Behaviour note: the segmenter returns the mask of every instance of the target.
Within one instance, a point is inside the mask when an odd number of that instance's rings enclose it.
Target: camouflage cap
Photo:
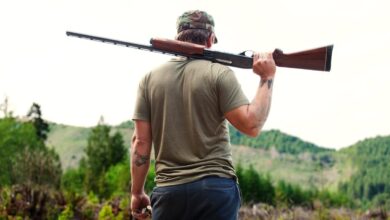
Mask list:
[[[215,26],[213,17],[206,12],[204,11],[196,10],[193,10],[185,12],[177,19],[177,33],[179,33],[185,30],[192,29],[203,29],[208,30],[215,34],[214,27]],[[213,43],[217,43],[217,39],[215,36],[215,42]]]

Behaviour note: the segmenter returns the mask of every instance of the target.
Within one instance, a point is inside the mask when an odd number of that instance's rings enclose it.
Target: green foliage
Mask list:
[[[44,149],[46,150],[28,149],[27,148],[15,156],[13,168],[12,170],[13,184],[18,184],[37,185],[49,187],[59,188],[61,179],[62,172],[61,165],[59,157],[54,150]]]
[[[106,204],[106,205],[103,206],[99,213],[98,218],[100,220],[113,220],[115,217],[113,213],[112,214],[112,210],[111,206]]]
[[[372,202],[372,206],[375,207],[383,207],[385,209],[390,210],[390,193],[380,193],[382,194],[378,194],[373,198]]]
[[[88,144],[86,150],[88,168],[89,168],[94,176],[99,176],[111,166],[122,161],[125,157],[126,153],[126,150],[123,144],[123,138],[119,133],[115,133],[112,137],[110,133],[111,128],[109,126],[100,124],[93,128],[90,135],[88,139]]]
[[[88,143],[87,147],[85,151],[87,156],[86,162],[87,168],[86,173],[86,177],[87,191],[91,190],[96,193],[104,197],[108,196],[110,192],[105,181],[104,175],[107,170],[112,166],[119,163],[125,159],[127,154],[127,150],[124,146],[123,139],[121,134],[117,132],[113,135],[110,135],[111,127],[103,124],[100,124],[93,128],[90,135],[88,139]]]
[[[154,180],[156,175],[155,170],[154,162],[152,162],[147,175],[145,185],[145,190],[147,193],[151,192],[156,185]]]
[[[126,121],[117,126],[117,128],[132,129],[134,129],[134,125],[135,126],[133,121],[129,120],[130,121]]]
[[[11,219],[19,218],[24,219],[57,219],[59,214],[62,210],[62,206],[64,203],[60,193],[58,191],[41,186],[34,186],[32,187],[24,185],[16,185],[11,188],[11,196],[8,201],[5,214]]]
[[[326,148],[319,147],[314,144],[303,141],[296,137],[285,134],[277,130],[264,131],[261,135],[255,138],[251,138],[241,133],[231,125],[229,126],[230,134],[230,139],[232,144],[239,145],[244,145],[256,148],[271,149],[269,148],[275,147],[276,150],[281,153],[298,154],[305,152],[312,152],[316,153],[321,152],[334,151]]]
[[[271,204],[275,203],[274,202],[275,191],[273,186],[269,177],[268,178],[264,177],[254,170],[255,169],[251,166],[247,169],[243,169],[239,163],[236,170],[237,176],[239,180],[239,184],[242,195],[245,202],[255,202],[253,203],[261,202]]]
[[[54,150],[49,150],[45,145],[42,139],[38,136],[35,128],[32,123],[22,121],[16,118],[7,117],[0,119],[0,167],[2,171],[0,174],[0,186],[22,183],[27,183],[44,184],[58,187],[62,171],[59,157]]]
[[[66,191],[68,192],[80,194],[84,192],[84,184],[85,176],[85,171],[86,170],[81,167],[77,169],[68,169],[63,175],[61,181],[61,188]]]
[[[316,192],[315,197],[316,198],[320,200],[326,207],[350,207],[354,205],[352,200],[343,192],[339,191],[332,191],[325,189],[318,192]]]
[[[30,120],[35,128],[36,134],[39,139],[43,141],[44,141],[47,139],[47,135],[49,131],[49,125],[46,121],[42,119],[42,115],[40,107],[41,106],[36,103],[33,103],[27,115],[27,116]]]
[[[7,210],[6,210],[9,205],[11,196],[11,192],[9,188],[7,187],[3,187],[5,188],[0,187],[0,220],[2,216],[6,216]]]
[[[351,203],[347,196],[341,192],[331,192],[327,190],[322,190],[320,191],[315,188],[309,189],[304,189],[297,185],[290,184],[285,181],[278,181],[275,187],[269,177],[265,177],[260,174],[250,165],[248,169],[244,169],[240,162],[236,167],[236,173],[239,180],[239,186],[245,203],[256,203],[260,202],[283,207],[286,206],[288,207],[297,206],[311,207],[316,200],[321,201],[322,204],[327,207],[340,207],[349,205]]]
[[[12,185],[11,173],[12,175],[12,165],[16,156],[26,148],[34,149],[36,148],[43,149],[44,147],[43,143],[39,141],[35,133],[35,130],[32,124],[20,122],[17,119],[8,117],[0,119],[0,178],[0,186],[8,185]]]
[[[58,220],[72,220],[74,216],[74,214],[72,208],[70,206],[66,206],[66,208],[61,213],[58,217]]]
[[[314,196],[313,192],[309,190],[303,190],[300,186],[296,185],[289,184],[284,181],[279,181],[276,186],[276,198],[279,203],[282,203],[290,206],[293,205],[304,205],[309,206]]]
[[[339,188],[352,198],[357,199],[361,199],[363,203],[367,203],[369,207],[382,200],[381,198],[385,198],[390,192],[390,165],[389,161],[390,155],[390,136],[383,137],[379,136],[377,137],[364,140],[357,143],[349,148],[342,151],[342,153],[350,155],[351,160],[354,162],[357,171],[353,175],[350,180],[340,185]]]
[[[91,191],[90,193],[89,191],[88,197],[88,201],[89,201],[93,204],[97,204],[99,203],[99,199],[98,196]]]
[[[129,193],[130,185],[130,169],[129,162],[130,161],[126,160],[125,161],[110,167],[108,171],[105,174],[105,180],[107,189],[110,196],[115,195],[120,195],[127,194]]]

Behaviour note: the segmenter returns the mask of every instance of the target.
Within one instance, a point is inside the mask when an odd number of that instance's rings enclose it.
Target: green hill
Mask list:
[[[363,202],[368,201],[373,201],[376,206],[383,205],[390,207],[390,136],[379,136],[363,140],[345,149],[341,150],[339,154],[348,155],[347,157],[351,160],[356,168],[356,172],[351,176],[350,180],[341,185],[341,189],[345,191],[350,196],[353,198],[358,198],[363,199]]]
[[[269,150],[269,149],[274,148],[280,153],[299,154],[306,152],[316,153],[334,151],[334,150],[317,146],[317,145],[304,141],[298,138],[284,133],[278,130],[263,131],[258,137],[254,138],[249,137],[244,135],[237,130],[232,126],[230,126],[230,135],[231,143],[237,145],[242,145]]]
[[[270,175],[275,180],[283,179],[295,183],[306,186],[318,185],[323,186],[334,185],[345,175],[338,166],[333,150],[322,148],[276,130],[264,131],[259,138],[249,138],[241,134],[231,126],[233,159],[235,164],[240,163],[243,167],[254,166],[257,170]],[[92,128],[69,126],[51,123],[50,126],[50,132],[47,141],[48,145],[56,149],[60,156],[63,168],[75,167],[84,155],[84,150],[87,145],[87,138]],[[128,121],[116,126],[112,126],[112,132],[119,131],[123,136],[125,142],[125,146],[130,146],[130,142],[134,126],[132,122]],[[244,146],[247,144],[252,147]]]
[[[62,124],[50,123],[50,132],[48,136],[47,142],[48,146],[53,147],[57,152],[60,155],[62,166],[65,169],[78,166],[80,159],[85,155],[84,150],[87,145],[87,140],[92,128],[86,127],[80,127],[64,125]],[[122,134],[126,147],[130,145],[131,138],[133,131],[134,126],[132,122],[125,122],[117,126],[113,126],[111,132],[114,133],[118,131]]]
[[[390,157],[390,136],[367,139],[359,142],[347,148],[337,151],[321,147],[277,130],[264,131],[258,138],[250,138],[242,134],[232,127],[230,127],[231,140],[233,145],[232,149],[234,164],[240,163],[244,168],[251,165],[257,170],[265,174],[270,175],[273,180],[284,180],[305,187],[315,186],[319,188],[326,187],[336,189],[342,183],[342,189],[351,195],[372,199],[380,193],[382,197],[387,197],[383,193],[390,193],[390,166],[388,162]],[[91,128],[70,126],[51,123],[47,143],[59,152],[63,168],[75,167],[84,155],[84,150],[87,145],[87,139]],[[124,139],[125,146],[129,146],[134,126],[132,122],[128,121],[112,127],[112,132],[120,131]]]

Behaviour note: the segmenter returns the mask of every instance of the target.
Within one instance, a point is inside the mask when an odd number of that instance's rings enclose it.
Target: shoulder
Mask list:
[[[229,67],[222,64],[213,62],[206,60],[198,59],[200,60],[192,60],[190,63],[191,68],[195,68],[200,70],[203,72],[219,75],[226,73],[234,73],[232,69]]]
[[[213,70],[220,73],[229,73],[233,74],[234,73],[232,69],[229,67],[225,65],[218,63],[212,63],[212,65],[211,65]]]

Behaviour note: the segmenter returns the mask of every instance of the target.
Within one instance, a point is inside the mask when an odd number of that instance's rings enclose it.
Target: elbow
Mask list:
[[[152,145],[151,141],[142,139],[137,139],[136,137],[133,141],[133,147],[150,147]]]
[[[253,138],[259,136],[262,130],[263,124],[264,126],[264,121],[261,121],[251,120],[252,123],[248,123],[247,126],[246,131],[245,133],[249,136]]]
[[[246,135],[247,135],[253,138],[254,138],[260,135],[261,131],[262,130],[258,127],[254,127],[250,129],[246,132],[245,131]]]

